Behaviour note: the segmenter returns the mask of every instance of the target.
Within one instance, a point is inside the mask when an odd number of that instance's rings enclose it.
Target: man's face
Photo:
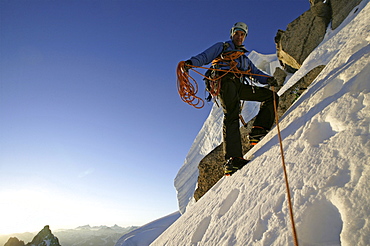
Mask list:
[[[238,31],[234,32],[233,37],[232,35],[232,40],[235,45],[238,46],[243,44],[246,36],[245,32],[240,30],[236,30]]]

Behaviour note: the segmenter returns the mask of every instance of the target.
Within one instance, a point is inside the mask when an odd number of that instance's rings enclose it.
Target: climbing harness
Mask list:
[[[262,76],[269,77],[271,76],[256,74],[252,74],[250,70],[246,71],[242,71],[237,68],[238,62],[234,61],[244,54],[244,51],[236,50],[225,52],[218,57],[212,61],[212,67],[210,68],[186,64],[185,61],[180,61],[178,64],[176,74],[177,72],[177,88],[181,99],[185,102],[194,107],[198,109],[202,108],[204,105],[204,100],[197,96],[196,95],[198,91],[198,85],[196,81],[193,77],[189,75],[190,69],[203,77],[209,81],[209,87],[207,89],[213,97],[217,97],[219,95],[221,88],[221,79],[225,76],[230,73],[234,74],[236,78],[240,78],[245,75],[254,76]],[[212,76],[208,76],[204,75],[195,69],[206,69],[212,71]],[[230,67],[227,69],[220,69],[220,67]],[[221,72],[218,76],[216,72]]]
[[[288,181],[288,177],[286,167],[282,142],[282,139],[279,124],[279,118],[277,110],[276,98],[274,86],[272,86],[273,96],[274,107],[276,124],[280,146],[280,150],[282,159],[282,164],[283,168],[287,194],[289,209],[293,235],[294,243],[295,246],[298,246],[298,238],[295,225],[294,218],[292,203],[291,198],[290,190]]]

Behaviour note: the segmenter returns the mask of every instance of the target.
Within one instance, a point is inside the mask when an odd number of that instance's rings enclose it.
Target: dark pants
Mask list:
[[[234,75],[228,75],[222,78],[220,95],[219,96],[224,113],[223,136],[224,143],[225,157],[227,160],[231,157],[243,157],[239,122],[239,116],[241,108],[240,100],[249,101],[257,101],[262,103],[258,114],[253,125],[262,127],[269,131],[272,126],[275,118],[273,98],[274,98],[273,93],[275,93],[277,105],[278,105],[278,95],[274,92],[268,89],[261,87],[247,85],[240,82],[240,79],[235,77]]]

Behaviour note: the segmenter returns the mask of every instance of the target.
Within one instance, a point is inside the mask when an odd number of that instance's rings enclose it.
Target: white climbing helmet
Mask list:
[[[233,35],[235,31],[240,30],[244,31],[246,33],[246,37],[248,33],[248,27],[245,23],[241,22],[238,22],[234,24],[230,31],[230,36],[232,36]]]

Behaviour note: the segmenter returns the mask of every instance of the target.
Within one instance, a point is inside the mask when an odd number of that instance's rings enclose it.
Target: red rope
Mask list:
[[[273,97],[274,105],[275,117],[278,134],[279,141],[280,145],[280,149],[282,160],[282,164],[284,172],[285,181],[288,200],[289,209],[291,222],[292,226],[293,235],[294,243],[295,246],[298,246],[298,238],[295,225],[294,219],[293,208],[291,198],[290,190],[288,181],[288,177],[286,167],[284,155],[282,140],[279,124],[279,118],[277,110],[276,99],[275,91],[273,86],[272,85]]]

